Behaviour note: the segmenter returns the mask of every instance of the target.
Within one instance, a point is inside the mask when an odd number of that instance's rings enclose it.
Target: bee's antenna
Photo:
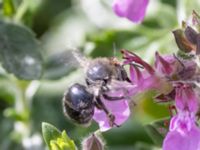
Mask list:
[[[68,45],[68,47],[71,51],[73,56],[79,64],[83,67],[84,67],[89,64],[86,63],[88,62],[86,56],[85,58],[84,54],[81,53],[80,50],[74,47],[69,47]]]
[[[116,57],[116,50],[117,52],[116,48],[116,44],[114,43],[113,43],[113,57]]]

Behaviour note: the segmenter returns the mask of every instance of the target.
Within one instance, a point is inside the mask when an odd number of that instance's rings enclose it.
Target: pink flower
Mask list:
[[[196,95],[191,85],[179,83],[176,87],[176,92],[175,101],[176,107],[178,111],[178,114],[171,119],[170,124],[170,130],[163,142],[163,150],[178,150],[176,149],[185,150],[200,150],[200,130],[197,126],[196,124],[195,115],[198,109],[198,103]]]
[[[120,125],[124,123],[129,117],[130,115],[130,111],[128,103],[128,101],[124,99],[125,100],[111,101],[103,99],[102,99],[102,101],[107,108],[115,117],[115,124]],[[100,129],[100,131],[104,132],[112,128],[109,123],[109,120],[105,112],[99,109],[95,108],[95,110],[93,118],[99,125]]]
[[[113,7],[114,12],[120,17],[124,17],[136,23],[141,22],[144,18],[147,7],[149,1],[147,0],[114,0]]]
[[[135,54],[131,52],[126,50],[123,50],[121,51],[123,55],[123,59],[125,59],[123,63],[125,65],[129,65],[130,67],[130,78],[133,85],[134,85],[132,90],[135,91],[139,92],[144,91],[150,89],[154,89],[159,88],[161,82],[160,78],[157,77],[154,70],[149,64],[144,61],[138,56]]]
[[[196,126],[194,116],[190,116],[190,114],[184,113],[183,114],[179,114],[171,119],[170,126],[170,130],[166,137],[165,138],[163,145],[163,150],[200,150],[200,129]]]
[[[112,114],[115,118],[114,123],[114,127],[122,125],[129,117],[130,115],[130,111],[129,106],[130,98],[134,92],[132,91],[133,85],[125,81],[121,81],[113,80],[109,85],[111,88],[111,90],[106,93],[108,96],[113,97],[124,97],[124,99],[111,101],[112,100],[108,100],[102,96],[101,99],[102,102],[105,106],[111,115]],[[104,132],[107,131],[113,127],[110,123],[110,119],[109,119],[107,114],[103,110],[96,108],[95,109],[95,110],[93,118],[99,125],[100,131]]]
[[[198,102],[197,97],[193,88],[192,89],[192,85],[180,83],[179,82],[177,86],[176,84],[176,94],[175,98],[176,108],[181,112],[182,112],[186,111],[191,113],[194,114],[197,112],[198,108]]]
[[[170,56],[164,58],[161,56],[160,55],[158,52],[156,52],[155,57],[156,58],[155,62],[155,66],[157,73],[161,74],[159,75],[171,76],[174,71],[177,71],[175,65],[176,60],[175,60],[173,56],[170,57]]]
[[[191,60],[184,60],[180,59],[174,55],[170,55],[164,56],[165,57],[160,56],[158,52],[156,52],[155,57],[156,58],[155,63],[155,68],[156,72],[159,76],[163,76],[168,78],[169,79],[174,80],[174,79],[178,80],[182,80],[191,79],[195,74],[197,66],[195,62]]]

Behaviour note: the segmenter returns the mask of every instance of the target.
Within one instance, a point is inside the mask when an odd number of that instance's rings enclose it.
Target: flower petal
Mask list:
[[[103,99],[102,100],[102,101],[107,108],[115,117],[115,123],[118,125],[120,125],[124,123],[128,118],[130,114],[130,111],[129,106],[127,100],[110,101]],[[107,116],[105,112],[99,109],[95,108],[95,112],[93,118],[99,125],[100,127],[100,131],[104,132],[112,128],[109,124],[109,121]]]
[[[148,0],[115,0],[113,4],[113,9],[116,14],[120,17],[125,17],[130,20],[136,23],[139,22],[141,22],[144,18],[146,10],[148,4]]]
[[[184,135],[179,132],[175,130],[168,133],[164,141],[163,146],[163,150],[178,150],[176,149],[183,150],[200,150],[200,129],[198,128],[194,125],[191,130]]]
[[[171,63],[167,61],[162,57],[160,56],[158,52],[156,52],[155,55],[156,60],[155,61],[155,66],[157,71],[162,74],[166,75],[170,75],[172,73],[173,69],[172,67],[174,67],[170,64]]]
[[[189,112],[193,112],[196,113],[198,109],[198,102],[197,97],[194,91],[194,90],[191,85],[183,84],[184,85],[180,85],[176,87],[176,96],[175,98],[176,102],[176,106],[179,110],[183,110],[188,109]]]

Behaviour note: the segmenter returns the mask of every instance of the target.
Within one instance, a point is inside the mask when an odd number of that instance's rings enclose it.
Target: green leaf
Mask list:
[[[42,131],[43,137],[45,141],[49,148],[51,147],[50,145],[50,141],[53,140],[55,140],[61,136],[61,133],[57,128],[50,124],[45,122],[43,122],[42,125]]]
[[[15,12],[15,8],[13,2],[13,0],[3,0],[3,13],[5,16],[9,16],[9,17],[13,16]]]
[[[55,127],[48,123],[44,123],[43,121],[42,126],[42,131],[44,139],[50,150],[76,150],[76,147],[73,140],[70,139],[67,135],[65,131],[62,132],[62,133]]]
[[[156,121],[151,124],[146,125],[145,128],[147,132],[153,141],[157,146],[162,146],[163,141],[168,131],[169,118],[167,118],[160,120]]]
[[[2,63],[4,68],[10,73],[12,73],[17,77],[21,79],[29,80],[36,79],[40,78],[40,77],[42,73],[42,59],[41,52],[40,54],[41,49],[32,32],[26,28],[24,27],[9,23],[1,22],[0,23],[0,42],[1,40],[0,47],[0,59]]]
[[[76,147],[73,140],[70,139],[67,135],[65,131],[64,130],[61,134],[61,138],[57,138],[57,140],[52,140],[50,141],[51,147],[52,150],[76,150]]]

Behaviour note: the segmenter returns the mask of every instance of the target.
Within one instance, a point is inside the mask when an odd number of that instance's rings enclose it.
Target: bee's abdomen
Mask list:
[[[63,101],[63,109],[66,116],[68,117],[72,120],[79,124],[85,124],[89,123],[93,116],[94,112],[94,101],[93,103],[94,96],[86,90],[86,87],[82,85],[78,84],[75,84],[71,86],[68,91],[64,96]]]
[[[64,110],[66,117],[67,115],[70,119],[79,124],[87,124],[91,121],[94,114],[94,107],[86,109],[78,110],[78,111],[73,109],[73,108],[68,107],[70,106],[65,105],[65,112]]]

